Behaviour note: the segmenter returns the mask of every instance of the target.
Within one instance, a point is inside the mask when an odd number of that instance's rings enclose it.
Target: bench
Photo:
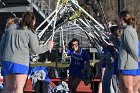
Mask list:
[[[77,92],[78,93],[93,93],[93,90],[90,88],[92,87],[98,86],[99,82],[101,82],[101,79],[93,79],[94,85],[90,84],[86,86],[83,81],[80,82],[76,90]],[[52,86],[56,86],[59,82],[63,81],[59,78],[55,78],[57,79],[50,79],[50,85]],[[97,92],[99,90],[97,88],[93,88],[95,89],[94,92]],[[68,82],[68,79],[63,80],[66,82]]]
[[[90,84],[86,86],[83,81],[81,81],[77,88],[76,92],[77,90],[77,93],[95,93],[94,92],[96,93],[97,90],[94,90],[95,91],[93,92],[93,91],[91,88],[91,84]],[[35,91],[35,89],[34,91],[32,87],[32,83],[31,79],[28,79],[25,85],[24,92],[25,93],[34,93]],[[63,81],[59,78],[55,78],[57,79],[50,79],[50,85],[52,86],[56,86],[59,82]],[[101,82],[101,79],[93,79],[94,85],[96,86],[98,86],[99,82]],[[66,82],[68,82],[68,79],[63,80]],[[1,80],[0,78],[0,82],[3,82],[2,78]],[[96,84],[97,84],[98,85],[96,85]]]
[[[33,91],[32,83],[31,79],[28,79],[26,82],[24,89],[24,93],[34,93],[35,91],[34,89]]]

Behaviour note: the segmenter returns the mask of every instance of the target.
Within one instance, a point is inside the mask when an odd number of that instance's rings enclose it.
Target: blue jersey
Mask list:
[[[107,51],[109,50],[105,48],[103,49],[104,53],[103,56],[105,57],[109,51]],[[102,64],[102,68],[105,68],[106,67],[106,63],[103,59]]]
[[[45,66],[35,66],[37,67],[33,67],[30,71],[29,73],[31,76],[37,71],[42,70],[46,73],[45,76],[46,74],[44,81],[48,82],[49,84],[50,80],[50,79],[48,75],[48,71]]]
[[[106,61],[110,61],[111,66],[113,66],[113,74],[118,74],[118,59],[115,59],[112,63],[112,58],[111,60],[112,55],[114,55],[118,56],[118,52],[115,52],[111,54],[110,51],[109,52],[107,48],[102,49],[104,50],[104,54],[103,58],[104,56],[102,63],[102,68],[106,68],[107,64],[106,65]],[[110,53],[110,55],[106,55],[109,53]]]
[[[81,53],[80,54],[76,54],[73,50],[68,50],[68,55],[70,55],[71,56],[69,70],[69,74],[70,76],[74,76],[83,78],[86,77],[86,74],[81,74],[81,70],[83,70],[86,62],[87,61],[89,60],[89,55],[85,50],[81,49]]]

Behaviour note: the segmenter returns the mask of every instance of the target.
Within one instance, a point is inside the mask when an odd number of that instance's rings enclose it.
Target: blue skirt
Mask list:
[[[3,76],[11,74],[28,74],[29,70],[29,66],[24,66],[26,65],[19,64],[12,62],[7,61],[3,61],[2,63],[2,67],[1,71]]]
[[[125,75],[129,75],[138,76],[140,75],[140,62],[138,62],[138,69],[130,70],[120,70],[120,73]]]

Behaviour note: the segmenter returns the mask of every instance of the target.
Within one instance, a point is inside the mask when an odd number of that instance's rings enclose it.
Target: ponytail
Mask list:
[[[35,20],[36,20],[35,16],[33,12],[25,12],[22,16],[22,18],[19,25],[19,28],[23,28],[25,26],[29,27],[27,28],[34,32],[35,31],[34,28],[35,28],[34,25],[33,25]]]
[[[128,24],[133,26],[133,28],[136,28],[136,23],[137,25],[136,18],[132,16],[128,19]]]
[[[135,17],[131,16],[129,12],[130,11],[121,11],[119,17],[123,19],[123,20],[126,24],[134,26],[132,27],[135,28],[136,28],[136,22],[137,24]]]

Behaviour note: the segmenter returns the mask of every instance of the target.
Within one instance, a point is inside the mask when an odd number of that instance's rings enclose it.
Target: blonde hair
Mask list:
[[[7,19],[7,24],[6,22],[5,29],[6,29],[12,24],[14,24],[14,18],[11,18],[11,17]]]

